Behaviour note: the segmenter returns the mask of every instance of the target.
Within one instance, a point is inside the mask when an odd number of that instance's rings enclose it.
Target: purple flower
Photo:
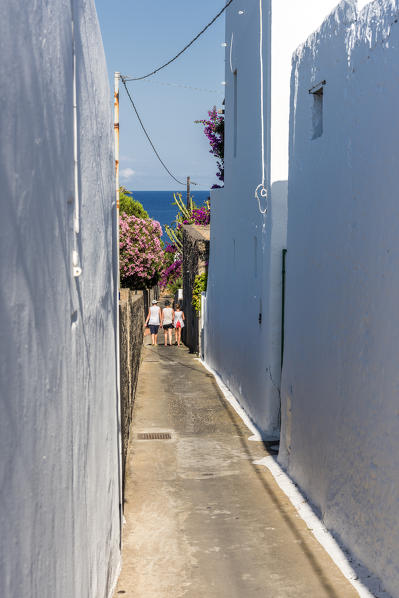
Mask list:
[[[204,132],[210,143],[211,148],[210,153],[214,155],[217,159],[218,172],[217,173],[217,177],[222,183],[224,180],[224,117],[218,115],[216,108],[215,106],[212,110],[208,111],[209,120],[204,120],[194,121],[204,125]]]
[[[177,280],[181,277],[182,260],[177,260],[170,265],[170,266],[166,268],[162,274],[160,282],[160,286],[163,288]]]

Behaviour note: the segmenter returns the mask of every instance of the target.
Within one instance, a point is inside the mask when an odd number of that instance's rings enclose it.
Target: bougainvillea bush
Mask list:
[[[175,244],[168,244],[164,250],[164,262],[163,271],[161,275],[160,283],[161,289],[168,289],[173,296],[179,287],[180,289],[182,285],[182,265],[181,254],[179,253]]]
[[[197,208],[198,207],[193,207],[188,217],[183,220],[182,224],[193,224],[203,226],[210,225],[210,207],[207,202],[204,206]]]
[[[209,141],[211,148],[210,153],[216,157],[218,169],[217,173],[217,177],[222,183],[224,180],[224,117],[218,114],[216,107],[212,107],[214,108],[208,112],[209,119],[195,121],[196,123],[200,123],[204,125],[204,132]],[[214,185],[212,188],[220,187],[220,185]]]
[[[163,267],[164,254],[161,243],[162,229],[159,222],[149,219],[142,219],[124,214],[120,216],[120,276],[122,286],[134,289],[140,289],[149,288],[158,283]]]
[[[167,288],[172,295],[182,286],[182,263],[183,239],[183,230],[182,228],[184,224],[195,224],[201,226],[209,225],[210,221],[210,205],[208,201],[202,207],[197,207],[190,197],[188,208],[184,202],[181,194],[174,194],[174,203],[178,208],[178,212],[174,224],[165,228],[170,240],[164,251],[164,267],[160,281],[160,285],[163,289]]]
[[[177,249],[175,245],[170,243],[165,246],[164,251],[164,263],[165,267],[167,267],[171,265],[175,260],[176,259]]]
[[[160,281],[160,285],[163,289],[167,288],[174,294],[175,290],[181,286],[182,270],[182,260],[177,258],[174,262],[163,271]]]

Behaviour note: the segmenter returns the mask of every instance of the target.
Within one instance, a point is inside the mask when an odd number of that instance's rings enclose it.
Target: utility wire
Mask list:
[[[141,126],[152,148],[158,159],[164,168],[173,179],[179,184],[184,186],[187,184],[178,180],[171,172],[167,167],[161,158],[152,141],[149,135],[146,130],[139,114],[129,91],[126,84],[125,79],[122,75],[121,79],[134,110]]]
[[[201,88],[186,84],[166,82],[162,81],[152,80],[145,80],[145,83],[155,85],[172,87],[188,89],[189,90],[204,92],[215,94],[217,94],[219,90],[213,89]]]
[[[171,59],[167,62],[153,71],[143,76],[139,77],[132,77],[128,76],[124,77],[124,81],[137,81],[142,80],[154,75],[158,72],[163,69],[169,65],[182,55],[187,49],[193,45],[202,34],[219,18],[233,1],[234,0],[229,0],[226,4],[212,20],[191,40],[182,50]]]

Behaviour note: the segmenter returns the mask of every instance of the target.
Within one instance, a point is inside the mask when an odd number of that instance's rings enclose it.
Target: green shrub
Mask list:
[[[201,293],[207,291],[207,276],[206,272],[196,276],[193,286],[192,305],[196,312],[198,316],[201,308]]]
[[[148,219],[149,215],[141,203],[133,198],[132,193],[128,191],[125,187],[121,186],[119,189],[120,215],[125,214],[129,216],[134,216],[141,219]]]
[[[183,282],[181,277],[180,277],[169,284],[168,287],[167,287],[171,295],[174,296],[177,292],[177,291],[183,287]]]

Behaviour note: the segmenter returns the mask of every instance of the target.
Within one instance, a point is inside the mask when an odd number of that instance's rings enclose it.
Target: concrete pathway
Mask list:
[[[250,432],[222,396],[213,378],[185,348],[159,346],[155,348],[146,345],[140,373],[127,471],[122,571],[115,597],[142,598],[351,598],[357,594],[312,535],[266,469],[252,462],[269,454],[263,444],[249,441]],[[140,439],[140,433],[170,433],[171,439],[162,440]]]

